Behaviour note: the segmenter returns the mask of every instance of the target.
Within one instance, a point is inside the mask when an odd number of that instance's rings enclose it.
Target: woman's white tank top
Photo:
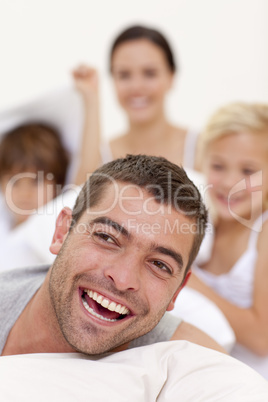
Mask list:
[[[196,148],[197,138],[199,133],[196,130],[190,129],[187,133],[185,140],[184,149],[183,162],[183,166],[186,168],[194,169],[195,159]],[[112,161],[113,157],[110,146],[108,142],[103,142],[101,145],[100,150],[102,161],[102,163],[106,163]]]

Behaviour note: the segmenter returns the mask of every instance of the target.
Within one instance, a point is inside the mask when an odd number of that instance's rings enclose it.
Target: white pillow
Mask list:
[[[0,389],[1,401],[8,402],[27,402],[31,401],[46,402],[56,402],[60,401],[69,402],[88,400],[94,402],[179,402],[217,401],[252,402],[268,402],[268,383],[250,368],[238,361],[226,355],[183,341],[171,341],[133,349],[111,355],[98,360],[91,360],[86,356],[78,354],[35,354],[0,357]]]

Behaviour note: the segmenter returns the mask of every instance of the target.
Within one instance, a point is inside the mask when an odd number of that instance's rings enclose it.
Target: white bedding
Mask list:
[[[173,314],[194,325],[209,335],[214,339],[230,353],[236,341],[235,334],[228,321],[216,304],[200,293],[186,286],[180,293],[175,303],[175,308],[169,313]]]
[[[250,368],[230,357],[214,351],[183,341],[175,341],[155,344],[114,354],[95,361],[79,354],[38,354],[0,357],[0,393],[2,402],[28,402],[32,401],[45,402],[70,402],[87,400],[94,402],[179,402],[196,402],[200,401],[209,402],[223,401],[234,402],[268,402],[268,383]]]
[[[13,230],[6,233],[0,230],[0,272],[5,270],[42,264],[50,264],[55,260],[55,255],[51,254],[49,249],[54,231],[57,216],[63,207],[66,206],[73,208],[76,199],[81,187],[73,186],[55,199],[51,201],[43,207],[39,209],[37,213],[29,218]]]

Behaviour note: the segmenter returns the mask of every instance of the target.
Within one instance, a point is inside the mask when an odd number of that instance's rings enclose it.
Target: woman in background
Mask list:
[[[207,234],[193,271],[197,275],[192,275],[188,285],[199,291],[216,303],[231,324],[237,339],[232,355],[250,365],[268,379],[268,315],[267,311],[268,301],[268,249],[267,245],[268,233],[268,105],[240,103],[235,103],[223,107],[214,114],[200,137],[202,148],[202,165],[207,181],[210,202],[213,214],[213,221],[215,230],[213,235]]]
[[[133,26],[122,32],[115,40],[112,46],[110,56],[110,71],[113,78],[116,94],[119,102],[126,114],[128,122],[128,127],[125,133],[113,139],[109,144],[105,143],[100,146],[98,105],[98,82],[96,70],[83,66],[79,67],[73,74],[76,85],[83,97],[85,109],[85,122],[83,142],[81,149],[81,163],[76,182],[80,184],[85,181],[87,173],[91,172],[99,165],[112,159],[124,156],[128,154],[145,154],[163,156],[177,164],[182,164],[186,167],[195,168],[195,156],[197,132],[173,125],[168,121],[165,110],[165,99],[173,84],[176,66],[171,48],[165,37],[157,30],[142,26]]]

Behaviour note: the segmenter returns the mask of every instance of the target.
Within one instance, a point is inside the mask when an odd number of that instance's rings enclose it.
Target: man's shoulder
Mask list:
[[[144,335],[138,338],[133,340],[130,344],[129,348],[139,347],[156,343],[160,342],[164,342],[170,340],[182,321],[181,318],[178,317],[166,312],[162,318],[159,322],[151,331]]]
[[[44,277],[48,271],[49,267],[48,265],[38,265],[40,266],[27,267],[23,268],[13,269],[7,270],[0,273],[1,284],[6,282],[4,281],[15,281],[17,282],[23,280],[27,280],[38,277]]]
[[[1,285],[0,294],[0,300],[2,305],[15,295],[17,300],[24,296],[23,293],[26,294],[30,293],[36,289],[38,289],[45,277],[50,266],[44,266],[30,267],[8,270],[0,273],[0,281]]]
[[[39,266],[37,267],[31,267],[5,271],[0,274],[0,320],[1,324],[0,341],[0,354],[1,354],[8,335],[12,327],[26,306],[43,282],[48,270],[49,266]]]

